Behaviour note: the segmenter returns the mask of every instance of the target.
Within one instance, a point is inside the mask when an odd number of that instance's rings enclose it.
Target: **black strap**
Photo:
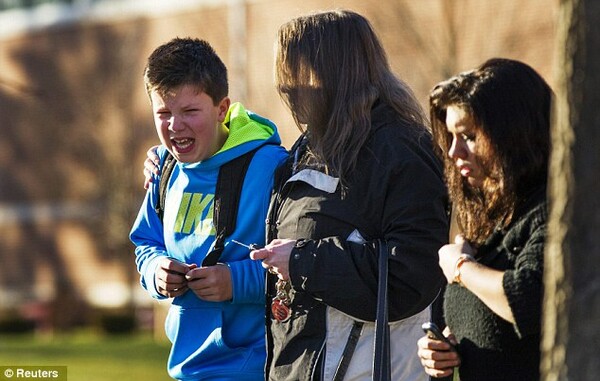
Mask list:
[[[346,373],[352,357],[354,353],[355,349],[360,337],[364,323],[363,322],[355,321],[352,327],[339,363],[333,378],[333,381],[342,381]]]
[[[378,296],[375,329],[373,367],[372,381],[389,381],[391,377],[390,350],[390,335],[388,321],[388,292],[387,288],[388,278],[388,257],[387,246],[384,241],[380,240],[376,244],[378,252],[378,270],[379,274],[378,287]],[[357,344],[361,334],[364,323],[355,320],[351,330],[339,363],[332,381],[342,381],[346,373]]]
[[[215,191],[215,196],[213,208],[213,222],[216,232],[215,242],[212,251],[203,259],[202,266],[213,266],[217,263],[224,249],[225,238],[234,232],[236,225],[239,202],[246,173],[252,159],[258,148],[257,148],[221,166],[219,173]]]
[[[215,195],[213,209],[213,223],[216,231],[215,242],[213,249],[203,260],[202,266],[211,266],[217,263],[224,249],[225,238],[232,234],[236,226],[239,202],[246,173],[253,156],[260,147],[258,147],[226,163],[220,167],[215,190]],[[155,209],[161,221],[163,220],[166,197],[169,179],[177,161],[168,151],[162,165],[157,202]]]
[[[388,381],[391,379],[390,356],[390,335],[388,321],[388,292],[387,288],[388,280],[388,257],[387,246],[383,240],[378,241],[379,250],[379,267],[378,297],[375,334],[375,351],[373,361],[373,381]]]
[[[168,183],[174,168],[177,161],[171,153],[167,151],[166,155],[163,162],[161,169],[161,174],[159,184],[158,196],[156,205],[155,210],[158,215],[161,222],[163,221],[166,198],[166,195],[168,187]]]

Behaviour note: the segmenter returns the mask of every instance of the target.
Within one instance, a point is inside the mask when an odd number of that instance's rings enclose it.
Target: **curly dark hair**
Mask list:
[[[514,212],[518,205],[531,191],[547,181],[550,146],[550,125],[551,105],[553,94],[551,89],[542,77],[531,67],[521,62],[508,59],[492,58],[474,70],[462,73],[436,85],[430,93],[430,114],[432,131],[439,155],[444,160],[445,174],[458,225],[467,240],[480,245],[495,228],[504,228],[510,223]],[[478,133],[477,144],[484,147],[485,155],[478,155],[486,178],[481,188],[477,189],[470,186],[460,174],[454,162],[448,155],[452,139],[446,128],[446,112],[449,106],[459,107],[472,116]]]

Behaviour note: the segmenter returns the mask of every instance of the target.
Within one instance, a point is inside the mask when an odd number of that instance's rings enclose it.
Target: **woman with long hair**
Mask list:
[[[267,380],[371,380],[374,322],[376,313],[378,269],[378,242],[384,242],[389,256],[389,313],[391,336],[392,380],[417,380],[426,378],[413,347],[421,333],[421,323],[430,319],[429,306],[438,293],[444,280],[435,255],[448,238],[447,192],[443,182],[441,162],[435,156],[426,117],[409,87],[391,72],[384,49],[367,19],[355,12],[335,10],[298,17],[283,25],[279,30],[276,53],[276,86],[302,134],[292,149],[288,163],[279,169],[267,223],[267,246],[250,254],[268,269]],[[344,350],[357,332],[354,354]]]
[[[434,377],[447,377],[459,365],[460,380],[539,380],[540,339],[543,284],[542,273],[547,214],[546,188],[550,147],[550,115],[552,91],[542,77],[531,67],[519,61],[495,58],[487,61],[475,70],[460,74],[437,85],[430,94],[430,110],[433,135],[440,155],[443,159],[450,198],[460,232],[454,243],[446,245],[439,251],[439,263],[448,282],[444,297],[444,316],[447,326],[445,334],[454,342],[455,346],[425,336],[418,341],[418,354],[427,373]]]

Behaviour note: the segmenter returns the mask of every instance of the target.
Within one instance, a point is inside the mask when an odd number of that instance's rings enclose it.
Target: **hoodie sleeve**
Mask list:
[[[237,304],[244,303],[264,304],[265,300],[265,271],[260,262],[249,259],[246,260],[238,261],[228,263],[231,273],[233,292],[233,298],[232,302]]]
[[[129,235],[131,241],[135,246],[135,261],[137,269],[140,274],[140,282],[143,288],[147,290],[151,296],[157,299],[165,299],[164,296],[158,293],[155,283],[155,274],[159,259],[167,254],[164,242],[163,230],[163,226],[154,209],[156,196],[158,193],[158,180],[155,178],[150,189],[147,192],[144,200]]]

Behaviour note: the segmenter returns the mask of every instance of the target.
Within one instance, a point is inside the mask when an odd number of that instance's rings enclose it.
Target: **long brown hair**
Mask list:
[[[504,228],[509,224],[518,205],[534,189],[546,183],[550,148],[550,114],[552,91],[546,82],[534,69],[519,61],[495,58],[487,61],[477,69],[460,74],[436,85],[430,94],[430,115],[433,135],[439,154],[444,161],[445,173],[451,198],[459,227],[468,240],[477,244],[482,244],[494,228]],[[452,137],[448,133],[445,121],[447,108],[454,105],[462,108],[473,117],[477,131],[477,143],[485,154],[478,155],[485,177],[483,185],[480,189],[471,187],[460,174],[454,162],[448,155]]]
[[[276,57],[276,84],[281,97],[290,109],[298,127],[303,132],[308,131],[309,147],[311,154],[344,182],[345,177],[355,168],[360,150],[368,139],[371,127],[371,109],[377,98],[396,109],[399,118],[412,125],[426,126],[426,116],[409,87],[392,73],[384,50],[368,20],[355,12],[344,10],[334,10],[298,17],[283,25],[279,30]]]

